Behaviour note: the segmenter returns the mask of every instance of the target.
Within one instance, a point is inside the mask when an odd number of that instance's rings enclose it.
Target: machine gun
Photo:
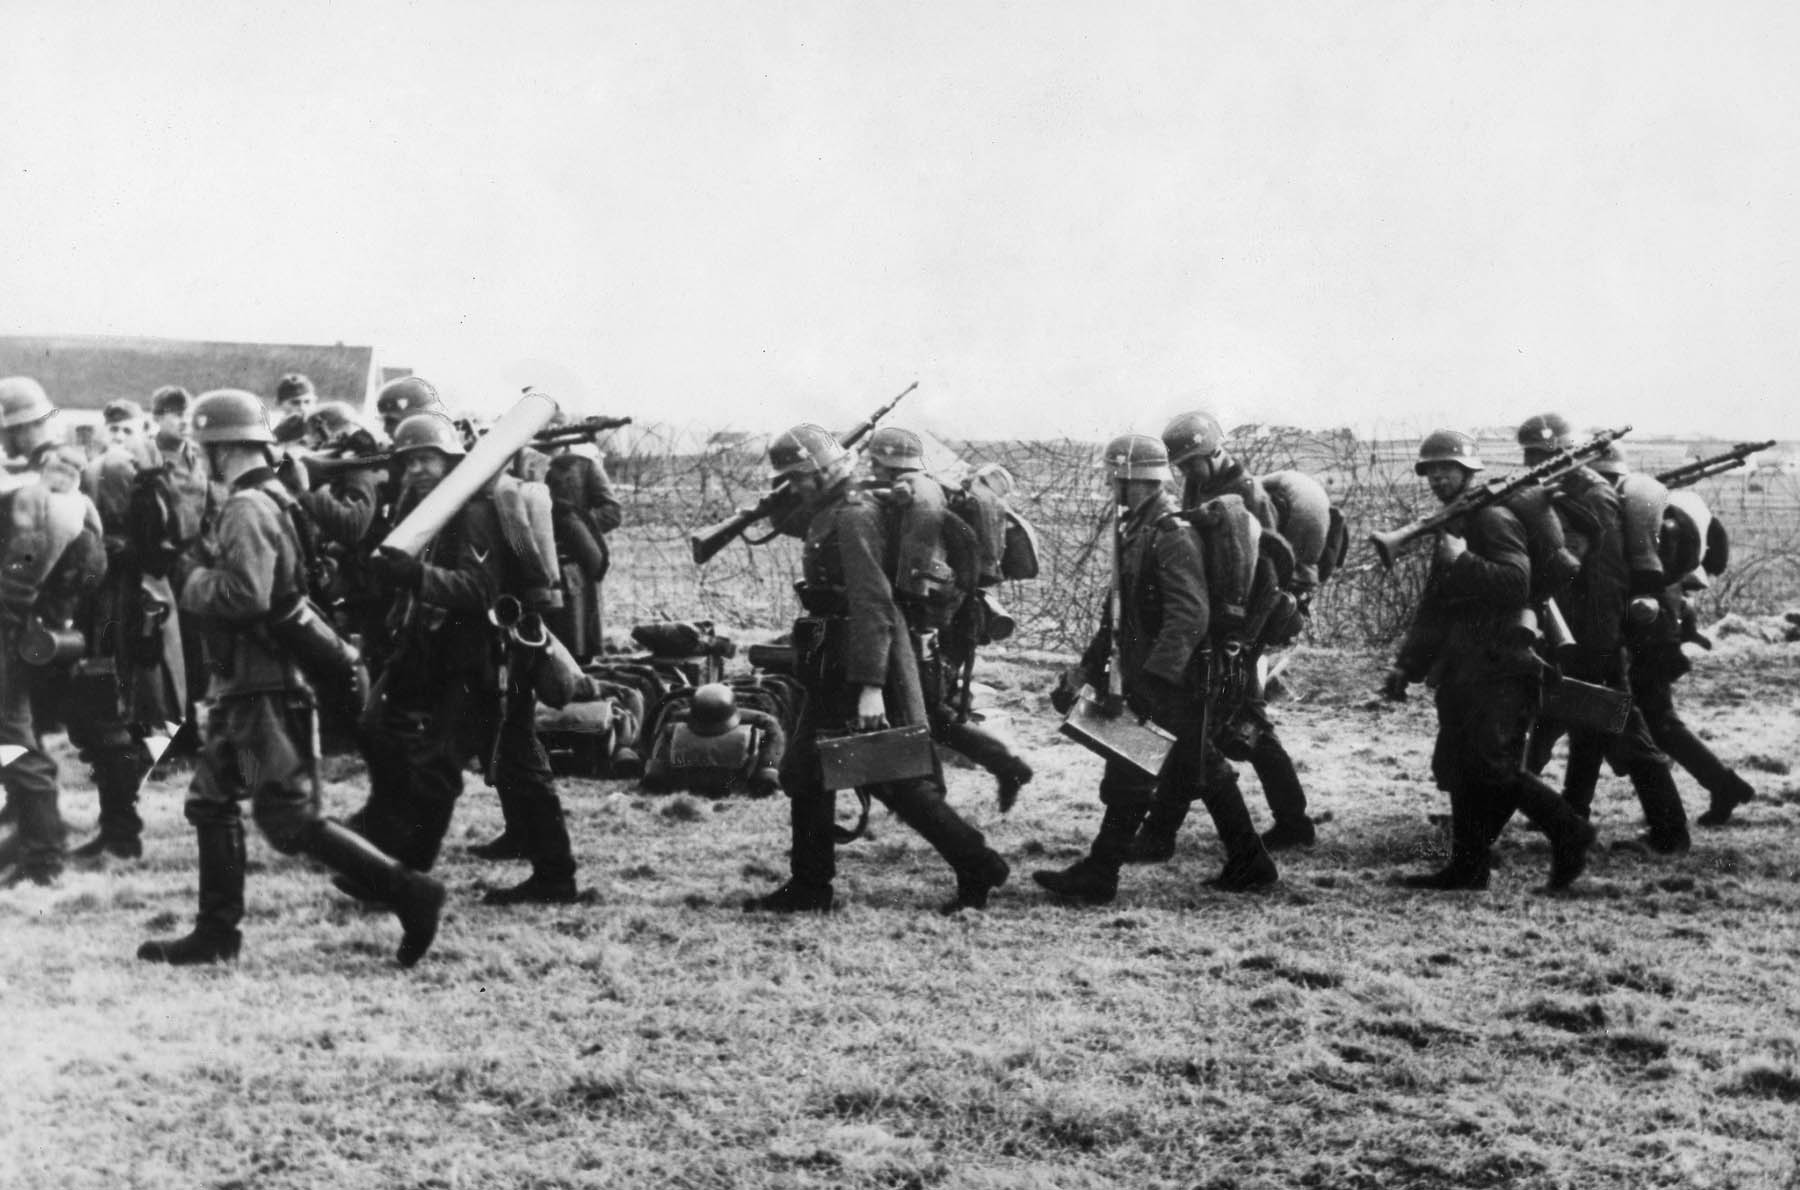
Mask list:
[[[1730,449],[1719,454],[1690,462],[1658,474],[1654,477],[1668,489],[1678,489],[1744,466],[1749,456],[1775,446],[1775,439],[1761,442],[1740,442]]]
[[[581,420],[545,429],[534,435],[531,444],[537,449],[546,450],[593,441],[603,434],[633,424],[630,417],[592,416]]]
[[[1391,568],[1395,560],[1408,544],[1420,537],[1443,529],[1460,519],[1502,501],[1537,484],[1548,484],[1604,453],[1613,442],[1629,433],[1629,425],[1616,430],[1603,431],[1584,444],[1559,450],[1540,463],[1510,476],[1496,478],[1466,490],[1454,500],[1439,509],[1395,530],[1372,533],[1369,539],[1384,567]]]
[[[798,501],[785,479],[766,494],[753,506],[739,509],[728,518],[690,534],[690,548],[695,564],[704,565],[732,541],[746,533],[755,523],[767,519],[778,526],[795,512]],[[899,402],[919,386],[916,380],[854,428],[838,436],[839,444],[847,450],[853,449],[873,431],[879,421],[890,413]],[[749,544],[761,544],[775,535],[771,533]]]
[[[386,469],[394,462],[393,452],[368,449],[375,444],[367,431],[358,431],[326,449],[351,452],[347,453],[301,456],[313,483],[328,482],[349,472]],[[532,436],[528,445],[540,450],[549,450],[591,441],[608,432],[632,424],[631,417],[594,416],[575,422],[543,429]],[[477,441],[486,430],[465,430]]]

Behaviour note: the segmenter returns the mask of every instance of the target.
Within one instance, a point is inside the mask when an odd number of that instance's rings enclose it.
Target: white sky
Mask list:
[[[1504,424],[1553,406],[1581,424],[1796,437],[1800,8],[1783,2],[1324,0],[1316,3],[642,2],[0,2],[0,331],[370,344],[477,407],[536,381],[588,411],[761,431],[808,419],[841,426],[917,377],[923,384],[897,419],[959,436],[1152,433],[1180,408],[1209,403],[1228,420],[1330,425]]]

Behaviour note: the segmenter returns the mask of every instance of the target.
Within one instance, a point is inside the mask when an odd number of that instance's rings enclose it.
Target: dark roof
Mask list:
[[[373,347],[233,343],[99,336],[0,336],[0,376],[23,375],[37,379],[60,408],[97,410],[113,399],[129,398],[146,404],[152,391],[165,384],[181,384],[196,395],[217,388],[246,388],[272,403],[278,377],[289,372],[306,373],[314,382],[319,400],[344,400],[362,408],[369,399],[374,368]]]

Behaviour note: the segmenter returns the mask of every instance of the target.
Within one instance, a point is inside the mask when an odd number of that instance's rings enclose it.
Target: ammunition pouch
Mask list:
[[[937,774],[937,763],[928,727],[917,725],[888,728],[874,731],[831,734],[821,731],[817,740],[822,782],[827,790],[851,789],[919,778],[934,779]]]

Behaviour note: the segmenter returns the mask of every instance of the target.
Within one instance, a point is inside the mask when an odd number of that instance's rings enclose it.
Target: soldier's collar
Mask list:
[[[253,468],[241,474],[234,482],[232,486],[234,491],[240,491],[259,486],[277,479],[276,473],[273,467],[265,465]]]

